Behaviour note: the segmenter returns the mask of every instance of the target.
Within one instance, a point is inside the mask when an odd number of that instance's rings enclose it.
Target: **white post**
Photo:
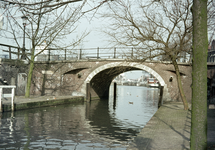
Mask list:
[[[2,96],[2,88],[0,86],[0,112],[2,112],[2,102],[1,104]]]
[[[11,110],[14,111],[14,100],[15,94],[15,90],[14,89],[16,88],[12,88],[12,92],[11,95],[12,93],[11,100]]]

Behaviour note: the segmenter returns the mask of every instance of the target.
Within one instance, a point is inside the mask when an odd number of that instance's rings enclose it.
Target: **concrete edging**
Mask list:
[[[65,98],[50,100],[36,101],[22,102],[18,103],[14,103],[14,108],[15,112],[17,110],[29,109],[41,107],[46,107],[48,106],[59,105],[72,103],[76,103],[80,102],[83,103],[84,101],[84,97],[72,97],[70,98]],[[2,104],[3,113],[4,112],[11,111],[11,104]]]

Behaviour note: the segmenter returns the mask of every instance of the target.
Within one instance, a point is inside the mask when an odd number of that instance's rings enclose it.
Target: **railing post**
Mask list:
[[[116,47],[114,47],[114,58],[116,58]]]
[[[115,81],[114,84],[114,88],[113,89],[114,93],[112,94],[114,94],[113,103],[113,108],[115,111],[116,107],[116,91],[117,93],[116,89],[117,85]]]
[[[90,94],[91,88],[90,83],[87,83],[86,86],[86,98],[87,102],[90,102],[91,100],[91,92]]]
[[[48,51],[48,61],[50,61],[50,49],[48,49],[49,53]]]
[[[82,49],[80,49],[80,53],[79,58],[80,60],[82,56]]]
[[[9,59],[11,59],[11,47],[9,47]]]
[[[184,56],[183,61],[185,64],[186,60],[186,52],[184,52]]]
[[[14,111],[14,104],[15,92],[15,88],[12,88],[12,92],[11,95],[12,93],[11,100],[11,110]]]
[[[133,48],[132,46],[131,58],[133,58]]]
[[[18,60],[20,57],[20,49],[18,47]]]
[[[164,86],[160,86],[160,93],[159,97],[158,108],[161,106],[162,106],[162,105],[163,101],[162,103],[163,96],[163,92]]]
[[[150,52],[150,62],[152,60],[151,55],[151,49]]]
[[[117,90],[116,92],[117,83],[115,81],[114,83],[114,87],[113,92],[114,90],[113,96],[114,94],[114,100],[116,100],[116,94]]]
[[[97,59],[99,59],[99,47],[97,47]]]
[[[65,51],[65,56],[64,60],[66,60],[66,48]]]
[[[2,88],[0,88],[0,112],[2,112],[2,92],[3,92]]]

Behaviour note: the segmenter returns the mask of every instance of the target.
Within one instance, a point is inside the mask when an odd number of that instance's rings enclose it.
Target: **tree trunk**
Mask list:
[[[176,72],[176,76],[179,90],[183,103],[184,107],[184,110],[188,110],[188,102],[187,101],[182,87],[181,78],[178,65],[175,58],[174,60],[173,58],[172,62],[174,66]]]
[[[193,15],[193,56],[192,77],[192,108],[191,129],[191,150],[203,150],[207,149],[207,50],[208,46],[207,27],[207,0],[194,0],[193,3],[193,7],[192,11]]]
[[[26,90],[25,95],[26,98],[30,97],[30,93],[31,83],[32,77],[34,66],[34,56],[31,56],[30,64],[29,69],[27,80],[27,86]]]

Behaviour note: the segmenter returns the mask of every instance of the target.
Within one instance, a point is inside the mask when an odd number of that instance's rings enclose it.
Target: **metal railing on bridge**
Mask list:
[[[35,61],[48,61],[67,60],[73,60],[92,59],[121,59],[132,58],[141,59],[141,57],[134,53],[134,47],[110,47],[102,48],[96,47],[98,48],[91,48],[71,49],[62,49],[50,48],[46,50],[41,54],[35,57]],[[20,48],[16,47],[3,44],[4,45],[0,45],[0,51],[2,51],[1,55],[0,53],[0,58],[11,59],[21,59],[22,54]],[[29,49],[25,54],[29,56],[30,56]]]
[[[153,60],[151,56],[154,54],[150,52],[140,53],[140,51],[144,52],[144,49],[139,48],[135,47],[110,47],[102,48],[98,47],[96,48],[90,48],[70,49],[63,49],[49,48],[45,50],[40,54],[36,56],[34,60],[37,61],[52,61],[73,60],[77,60],[102,59],[142,59]],[[22,53],[22,49],[21,49],[17,47],[4,44],[0,44],[0,51],[5,52],[0,54],[0,58],[11,59],[18,59],[25,58],[25,56],[23,58]],[[184,58],[180,58],[179,57],[178,62],[186,62],[188,61],[187,56],[183,57]],[[162,56],[158,56],[157,58],[154,58],[155,61],[160,60],[165,61]],[[30,51],[32,50],[24,49],[26,50],[25,55],[26,55],[31,56]]]
[[[45,50],[47,51],[46,54],[40,55],[36,57],[36,61],[42,61],[65,60],[71,60],[94,59],[124,59],[133,55],[132,48],[124,47],[116,47],[106,48],[102,48],[96,47],[98,48],[92,48],[74,49],[67,49],[61,50],[51,49]]]

